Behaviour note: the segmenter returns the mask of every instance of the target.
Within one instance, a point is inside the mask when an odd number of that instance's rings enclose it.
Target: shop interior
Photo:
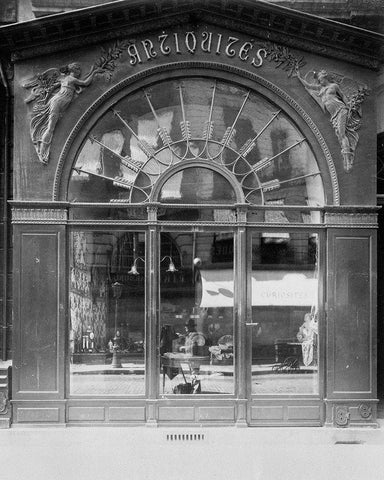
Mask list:
[[[161,233],[159,260],[159,303],[158,344],[159,396],[219,394],[234,395],[236,382],[235,373],[236,344],[234,309],[235,294],[234,281],[234,236],[232,231],[196,233],[178,232]],[[144,232],[82,230],[72,232],[70,291],[71,321],[69,335],[70,395],[145,395],[145,279],[146,265]],[[248,274],[248,294],[252,321],[247,322],[247,342],[251,342],[251,395],[278,394],[318,394],[318,234],[302,232],[267,233],[255,232],[252,236],[252,264]]]

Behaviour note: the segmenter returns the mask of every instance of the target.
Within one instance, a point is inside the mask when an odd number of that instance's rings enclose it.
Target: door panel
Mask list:
[[[233,232],[213,233],[170,232],[161,234],[160,273],[160,325],[159,340],[160,362],[160,396],[219,394],[234,394],[235,389],[234,366],[234,323],[233,319],[234,305],[234,237]]]
[[[249,277],[249,316],[247,324],[248,333],[247,337],[250,344],[250,384],[249,393],[254,399],[269,395],[277,396],[284,395],[315,395],[319,393],[318,355],[319,349],[319,330],[318,323],[319,315],[318,300],[319,294],[318,255],[318,234],[299,231],[279,233],[254,232],[251,237],[252,247],[252,267]],[[279,407],[267,406],[258,413],[268,416],[280,414]]]

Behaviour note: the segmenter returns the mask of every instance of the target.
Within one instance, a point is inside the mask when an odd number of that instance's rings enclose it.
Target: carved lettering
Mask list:
[[[287,49],[283,50],[283,54],[279,53],[282,48],[278,45],[267,43],[262,44],[256,51],[254,57],[250,53],[254,48],[255,40],[243,41],[236,37],[208,31],[205,30],[200,32],[191,31],[187,31],[183,33],[177,32],[173,32],[169,34],[164,32],[157,37],[157,42],[147,38],[136,43],[134,41],[128,42],[128,47],[125,47],[130,59],[130,64],[133,66],[142,63],[143,60],[149,61],[161,55],[167,56],[172,53],[183,54],[188,52],[193,55],[199,51],[209,54],[214,53],[218,55],[224,54],[231,59],[237,57],[243,62],[249,62],[253,67],[257,68],[261,67],[267,57],[271,62],[284,57],[282,63],[277,66],[284,64],[284,68],[292,76],[292,69],[297,68],[305,64],[302,58],[298,59]],[[170,40],[173,35],[173,47]]]
[[[204,31],[203,33],[202,31],[202,37],[203,39],[201,43],[201,50],[207,53],[211,53],[212,36],[212,32],[208,32]]]
[[[167,40],[168,36],[168,34],[163,34],[158,37],[160,44],[160,52],[164,55],[168,55],[171,53],[171,49],[169,46],[165,46],[165,41]]]
[[[236,55],[236,51],[232,48],[230,47],[239,41],[239,39],[235,37],[229,37],[228,39],[227,46],[225,50],[226,55],[229,57],[233,57]]]
[[[241,47],[239,51],[239,58],[243,61],[247,61],[249,57],[249,53],[251,49],[252,51],[253,45],[253,43],[249,42],[245,42]]]
[[[127,48],[128,55],[130,56],[130,64],[133,66],[139,63],[142,63],[142,61],[136,45],[133,43],[131,43]]]
[[[218,34],[218,41],[216,49],[216,54],[220,55],[220,50],[221,46],[222,36],[221,34]]]
[[[175,45],[176,53],[180,54],[181,52],[179,46],[179,44],[178,33],[174,33]]]
[[[262,60],[266,57],[267,53],[265,49],[258,49],[256,53],[256,57],[258,61],[258,63],[255,62],[255,56],[252,60],[251,64],[255,67],[257,68],[262,66],[263,62],[264,61]],[[264,55],[264,57],[263,59],[262,54]]]
[[[323,79],[321,85],[318,79],[310,85],[305,78],[301,78],[299,69],[306,64],[302,57],[298,58],[286,47],[268,42],[261,44],[253,57],[250,53],[254,48],[254,40],[245,41],[233,36],[205,31],[193,31],[165,33],[164,30],[155,40],[148,38],[138,41],[125,39],[117,41],[102,49],[102,53],[83,78],[80,66],[77,62],[73,62],[62,68],[53,67],[27,80],[23,87],[30,90],[29,95],[25,100],[27,104],[31,104],[30,135],[39,159],[43,164],[48,164],[51,145],[56,126],[66,109],[82,90],[91,85],[96,75],[110,81],[118,64],[117,60],[128,61],[124,57],[128,56],[129,64],[133,67],[145,61],[150,61],[162,55],[167,56],[173,53],[180,54],[191,53],[224,55],[230,58],[238,57],[241,62],[249,62],[255,68],[261,67],[265,59],[277,63],[276,67],[288,72],[288,77],[297,76],[310,92],[315,89],[314,99],[319,102],[322,108],[329,111],[338,91],[346,84],[351,85],[351,79],[346,79],[344,83],[342,78],[334,80],[326,79],[329,75],[322,74]],[[352,87],[348,87],[344,95],[339,95],[337,116],[332,115],[331,120],[341,147],[345,171],[351,171],[354,158],[354,152],[359,138],[357,132],[361,124],[361,105],[368,92],[367,86],[354,83]],[[327,106],[323,107],[327,96]],[[319,97],[318,89],[322,92]]]
[[[146,39],[141,42],[143,46],[147,59],[149,60],[157,57],[157,53],[154,51],[154,47],[153,43],[150,39]]]
[[[185,43],[187,48],[190,53],[195,53],[197,44],[197,40],[195,35],[194,32],[186,32]]]

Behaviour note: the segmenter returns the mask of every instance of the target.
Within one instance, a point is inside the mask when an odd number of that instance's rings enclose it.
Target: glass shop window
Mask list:
[[[163,239],[161,243],[160,268],[160,329],[159,333],[160,351],[160,395],[234,394],[234,346],[233,309],[234,301],[233,268],[233,233],[194,233],[172,232],[167,235],[174,246],[171,254]]]
[[[252,272],[251,281],[252,323],[250,334],[252,338],[252,395],[274,394],[318,394],[318,363],[319,341],[318,312],[318,234],[305,232],[266,233],[252,234]]]
[[[77,230],[70,233],[69,298],[70,312],[69,342],[70,374],[70,395],[145,395],[145,288],[144,275],[145,253],[145,234],[141,232],[86,230]]]

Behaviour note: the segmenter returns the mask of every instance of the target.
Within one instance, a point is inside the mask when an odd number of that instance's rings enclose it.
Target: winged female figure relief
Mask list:
[[[299,80],[308,92],[315,100],[319,104],[323,111],[328,113],[335,132],[340,144],[344,168],[345,172],[350,172],[353,166],[355,151],[359,138],[359,136],[357,132],[361,125],[362,117],[362,103],[364,99],[368,94],[368,89],[366,85],[359,84],[353,80],[334,73],[328,73],[325,69],[318,72],[308,72],[303,78],[298,68],[294,74]]]
[[[39,159],[43,164],[47,164],[49,160],[51,142],[56,125],[62,115],[77,94],[81,93],[82,89],[90,85],[96,74],[103,73],[103,68],[94,68],[81,80],[81,66],[77,63],[71,63],[61,69],[53,68],[49,69],[33,78],[23,85],[25,89],[31,89],[31,93],[25,102],[33,104],[30,126],[31,137]]]

